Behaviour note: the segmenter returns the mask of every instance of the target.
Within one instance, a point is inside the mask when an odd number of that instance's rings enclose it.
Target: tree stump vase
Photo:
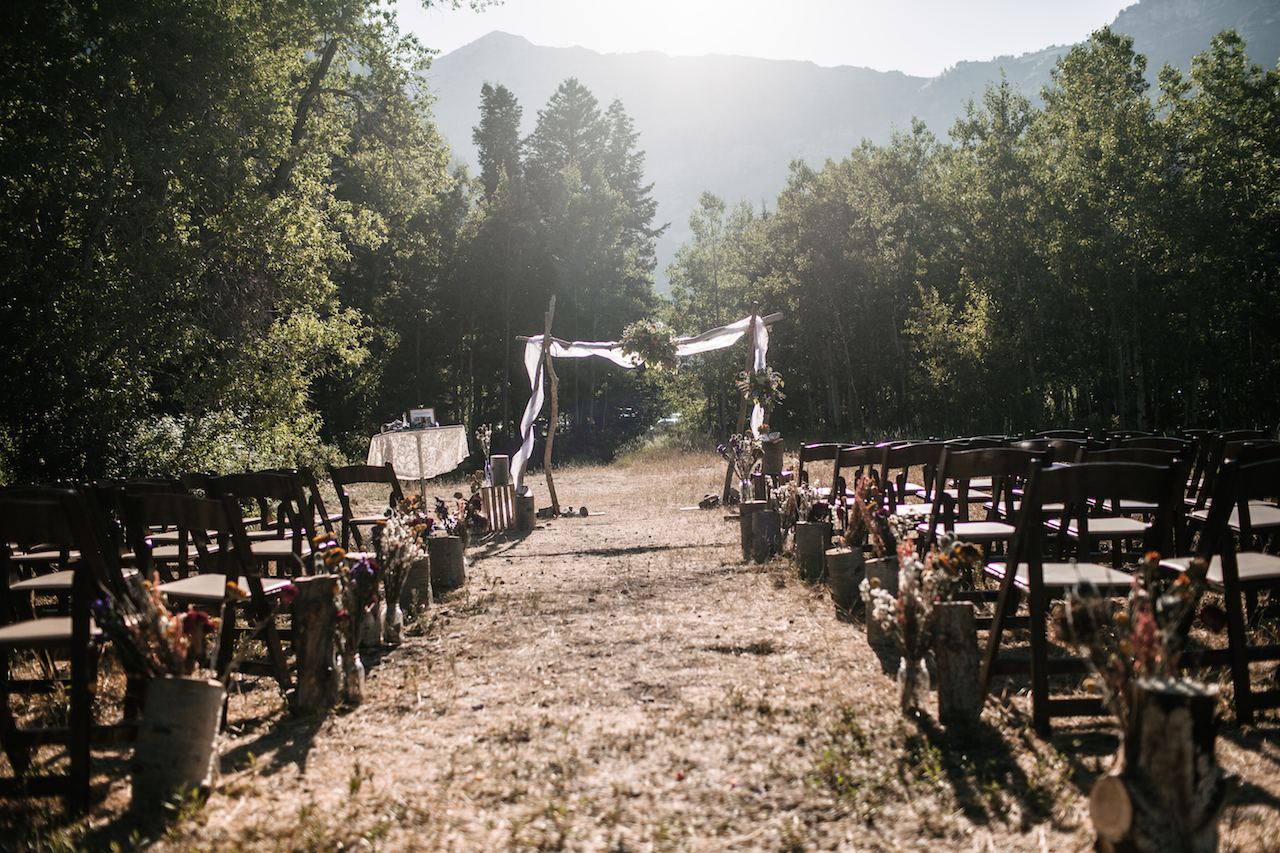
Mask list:
[[[434,594],[443,594],[461,587],[466,581],[464,550],[461,538],[456,536],[429,537],[427,545],[432,590]]]
[[[938,602],[933,605],[933,616],[935,629],[933,647],[935,659],[939,712],[939,721],[945,726],[970,725],[977,722],[984,702],[980,687],[981,651],[978,643],[975,608],[971,602]]]
[[[780,515],[776,510],[762,509],[755,513],[752,520],[752,558],[757,563],[764,563],[781,550],[781,538]]]
[[[1090,812],[1098,838],[1095,849],[1104,853],[1135,853],[1154,849],[1166,853],[1212,853],[1217,850],[1218,822],[1233,781],[1224,775],[1215,757],[1217,690],[1188,680],[1142,679],[1131,685],[1130,713],[1117,766],[1096,780],[1089,794]]]
[[[825,565],[837,620],[844,622],[853,622],[855,610],[860,600],[859,586],[864,576],[865,560],[861,547],[847,548],[831,548],[825,552]]]
[[[828,522],[809,522],[804,521],[796,523],[795,534],[795,564],[800,578],[809,583],[820,583],[824,575],[826,551],[831,547],[832,525]]]
[[[338,622],[338,609],[335,599],[335,589],[339,580],[333,575],[317,575],[294,580],[299,592],[292,605],[291,616],[294,633],[294,646],[296,654],[296,686],[292,708],[295,714],[304,716],[328,712],[337,701],[341,688],[339,671],[335,664],[335,638]]]

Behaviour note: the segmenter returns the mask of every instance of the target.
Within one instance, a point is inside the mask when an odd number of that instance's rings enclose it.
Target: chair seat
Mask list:
[[[72,618],[68,616],[33,619],[8,625],[0,626],[0,647],[46,648],[70,645],[72,637]],[[90,621],[90,636],[99,638],[102,633],[100,628]]]
[[[62,562],[62,553],[57,550],[32,550],[34,551],[16,553],[12,556],[11,561],[21,565],[34,565],[45,566],[49,564]],[[67,562],[74,562],[80,559],[80,551],[70,550],[67,554]]]
[[[1280,507],[1266,502],[1251,502],[1249,506],[1249,515],[1251,527],[1256,530],[1280,527]],[[1233,530],[1240,530],[1239,510],[1237,506],[1232,511],[1227,522]],[[1209,509],[1202,509],[1190,512],[1190,517],[1194,520],[1202,522],[1207,521]]]
[[[1015,530],[1013,525],[998,521],[974,521],[970,522],[957,522],[954,526],[954,536],[963,541],[980,541],[1003,540],[1011,538]],[[938,524],[935,530],[936,536],[942,536],[947,532],[943,524]],[[927,523],[916,527],[923,532],[927,532],[928,528]]]
[[[10,584],[9,589],[15,592],[39,594],[66,594],[70,592],[74,577],[74,572],[69,570],[63,570],[49,573]],[[122,568],[121,573],[124,578],[136,577],[137,569]]]
[[[1141,537],[1151,528],[1149,523],[1126,517],[1089,518],[1089,538],[1097,539],[1123,537]],[[1067,525],[1066,534],[1072,538],[1077,538],[1079,534],[1077,521],[1073,519]],[[1047,529],[1061,530],[1061,519],[1049,519],[1045,521]]]
[[[293,549],[294,542],[290,539],[267,539],[250,542],[250,549],[255,558],[271,560],[276,560],[294,557],[307,558],[311,553],[311,543],[305,539],[301,541],[300,546],[301,553],[297,554]]]
[[[925,518],[932,512],[932,503],[919,503],[917,504],[901,504],[896,507],[894,511],[895,515],[912,518],[918,517]]]
[[[1251,551],[1238,553],[1237,558],[1238,573],[1242,586],[1259,585],[1280,582],[1280,557]],[[1221,559],[1217,554],[1211,558],[1205,580],[1215,587],[1221,588],[1224,582]],[[1184,557],[1161,560],[1160,565],[1164,569],[1181,573],[1186,571],[1191,558]]]
[[[160,584],[158,588],[161,592],[173,599],[179,599],[186,602],[221,603],[226,597],[226,576],[215,573],[197,575],[167,583]],[[288,578],[263,577],[262,582],[264,594],[270,596],[277,593],[291,582]],[[246,576],[240,576],[237,584],[243,596],[247,597],[250,593]]]
[[[1097,563],[1045,562],[1041,565],[1044,586],[1049,589],[1065,589],[1080,583],[1092,584],[1105,594],[1125,594],[1132,585],[1134,576]],[[1019,563],[1013,582],[1024,591],[1029,588],[1027,563]],[[994,562],[987,565],[986,572],[995,579],[1003,579],[1008,563]]]

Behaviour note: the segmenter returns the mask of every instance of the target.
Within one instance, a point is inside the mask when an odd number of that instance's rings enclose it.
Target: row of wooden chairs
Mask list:
[[[88,484],[72,488],[28,487],[0,489],[0,550],[8,583],[0,584],[0,694],[3,698],[0,739],[14,775],[0,780],[0,797],[64,795],[74,811],[87,808],[90,798],[90,745],[130,739],[136,730],[137,697],[120,725],[99,726],[93,712],[98,656],[106,637],[93,612],[108,602],[129,602],[137,595],[140,578],[159,577],[159,588],[175,611],[194,607],[222,618],[213,670],[224,683],[235,671],[270,676],[286,696],[292,684],[285,643],[287,632],[276,625],[286,587],[305,567],[314,534],[341,522],[343,538],[363,543],[359,530],[385,516],[356,517],[345,487],[368,481],[388,486],[392,504],[401,497],[398,481],[391,467],[352,466],[330,471],[344,512],[328,515],[313,475],[307,470],[280,470],[217,477],[206,475]],[[13,696],[40,692],[65,701],[65,722],[50,726],[19,719]],[[10,661],[16,652],[27,652],[38,665],[16,672]],[[250,640],[260,640],[267,651],[264,660],[247,660],[245,653]],[[65,758],[39,750],[48,745],[65,745]],[[150,671],[127,672],[135,682],[144,682]],[[258,513],[245,516],[246,505]],[[18,678],[32,670],[35,678]]]
[[[944,533],[983,544],[991,558],[985,571],[999,586],[972,596],[994,602],[994,616],[983,621],[988,630],[982,678],[984,692],[996,675],[1031,676],[1033,719],[1038,728],[1047,728],[1052,716],[1101,712],[1097,697],[1050,697],[1050,675],[1085,672],[1084,659],[1049,655],[1048,616],[1050,603],[1083,584],[1104,594],[1126,594],[1134,579],[1124,568],[1150,549],[1159,551],[1168,572],[1185,571],[1193,549],[1210,563],[1209,586],[1223,596],[1228,614],[1228,646],[1196,656],[1195,663],[1231,666],[1238,720],[1248,723],[1258,709],[1280,706],[1280,691],[1252,691],[1248,664],[1280,658],[1280,644],[1250,645],[1249,621],[1259,616],[1258,592],[1280,586],[1280,559],[1264,551],[1261,534],[1280,530],[1280,449],[1260,431],[1174,436],[1126,436],[1103,443],[1072,435],[1046,435],[1015,441],[988,436],[975,441],[889,443],[855,448],[815,444],[801,451],[801,465],[830,459],[835,473],[877,469],[887,511],[917,515],[920,547],[925,551]],[[1011,654],[1001,645],[1013,625],[1030,628],[1030,653]],[[921,483],[909,483],[907,472],[922,471]]]

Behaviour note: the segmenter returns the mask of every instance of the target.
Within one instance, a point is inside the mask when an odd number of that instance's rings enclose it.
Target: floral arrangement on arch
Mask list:
[[[1059,638],[1085,650],[1095,677],[1085,682],[1086,689],[1101,692],[1109,708],[1122,722],[1129,719],[1130,684],[1141,678],[1177,678],[1188,643],[1189,632],[1197,617],[1208,630],[1219,633],[1226,625],[1226,613],[1216,605],[1199,606],[1207,585],[1208,564],[1200,557],[1191,560],[1186,571],[1168,580],[1159,566],[1160,553],[1148,552],[1135,572],[1129,595],[1123,605],[1101,595],[1096,588],[1073,588],[1064,603],[1056,606],[1052,618]]]
[[[751,371],[742,371],[736,381],[736,387],[749,402],[768,408],[784,399],[786,395],[782,390],[785,384],[780,374],[771,368],[766,367]]]
[[[677,340],[673,332],[660,320],[635,321],[626,327],[619,341],[622,354],[637,357],[643,366],[673,374],[678,371],[677,350]]]
[[[111,595],[91,601],[89,606],[95,622],[106,634],[130,671],[149,677],[164,675],[192,675],[200,665],[209,665],[212,652],[207,638],[218,630],[220,620],[200,610],[170,611],[166,597],[159,590],[159,576],[154,571],[150,581],[133,578],[126,579],[128,594],[122,599]],[[285,588],[284,597],[291,601],[297,590],[291,584]],[[234,587],[237,597],[245,597],[239,587]]]

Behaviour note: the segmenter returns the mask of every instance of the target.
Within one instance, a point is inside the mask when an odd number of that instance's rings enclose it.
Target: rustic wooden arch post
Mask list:
[[[549,494],[552,516],[559,516],[559,507],[552,474],[552,450],[558,418],[558,377],[554,369],[550,348],[552,340],[551,330],[556,298],[553,294],[550,300],[549,308],[544,317],[543,357],[547,374],[550,381],[549,390],[551,405],[547,436],[544,451],[544,468]]]

